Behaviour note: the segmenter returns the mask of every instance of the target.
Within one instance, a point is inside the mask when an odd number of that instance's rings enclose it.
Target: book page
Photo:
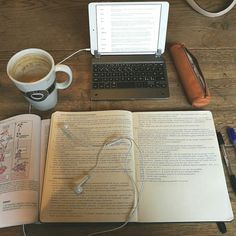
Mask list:
[[[135,199],[134,188],[130,180],[125,171],[126,169],[134,178],[134,161],[132,155],[128,151],[130,146],[128,141],[123,141],[114,146],[104,147],[105,143],[110,140],[122,137],[132,137],[132,113],[125,111],[102,111],[98,112],[57,112],[52,115],[51,123],[45,174],[40,219],[44,222],[116,222],[125,221],[131,210]],[[89,174],[90,178],[83,186],[83,191],[80,195],[76,195],[73,190],[75,179],[79,179]],[[93,171],[89,172],[93,167]]]
[[[28,114],[26,115],[20,115],[4,120],[0,122],[0,227],[4,227],[23,224],[32,223],[38,220],[38,210],[39,178],[40,150],[40,133],[41,121],[39,116]]]
[[[137,169],[141,169],[143,173],[144,189],[140,203],[138,219],[142,222],[169,222],[214,221],[228,221],[233,219],[233,215],[229,198],[223,170],[220,152],[218,146],[215,129],[211,113],[207,111],[189,111],[179,112],[164,112],[134,113],[135,136],[140,147],[143,153],[144,160],[141,166],[137,161]]]

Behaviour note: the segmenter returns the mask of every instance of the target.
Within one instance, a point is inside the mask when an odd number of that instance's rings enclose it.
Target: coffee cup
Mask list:
[[[71,69],[67,66],[62,64],[55,65],[54,61],[51,55],[47,52],[41,49],[35,48],[31,48],[29,49],[25,49],[19,52],[12,56],[7,65],[7,73],[9,77],[14,83],[18,89],[22,92],[25,97],[31,104],[35,108],[39,110],[44,111],[51,109],[57,104],[58,93],[57,89],[65,89],[69,87],[72,81],[72,73]],[[67,76],[66,80],[60,83],[58,81],[57,83],[56,72],[64,72]]]

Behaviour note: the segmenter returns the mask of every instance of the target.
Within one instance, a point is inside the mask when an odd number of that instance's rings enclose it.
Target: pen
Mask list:
[[[236,148],[236,134],[234,128],[228,127],[227,130],[228,136],[230,140],[230,141],[235,148]]]
[[[234,192],[236,192],[236,178],[232,171],[229,160],[228,161],[228,156],[226,152],[224,140],[221,133],[219,132],[217,132],[217,136],[219,145],[222,155],[224,161],[227,168],[228,174],[229,174],[230,182]]]

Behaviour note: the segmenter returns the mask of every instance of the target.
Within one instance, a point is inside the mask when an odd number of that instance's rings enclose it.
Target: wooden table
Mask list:
[[[88,17],[87,6],[89,1],[83,0],[70,1],[50,0],[31,0],[27,1],[21,0],[0,0],[0,120],[17,114],[28,113],[28,104],[21,94],[10,81],[6,73],[6,65],[10,57],[16,52],[22,49],[36,47],[49,51],[57,62],[78,49],[89,47]],[[207,18],[193,11],[184,0],[171,0],[167,37],[167,42],[183,42],[197,58],[208,83],[212,96],[212,100],[209,106],[205,108],[212,111],[217,129],[224,133],[224,139],[228,142],[225,129],[228,125],[236,127],[236,21],[236,8],[224,16],[216,18]],[[186,99],[168,50],[164,54],[167,64],[171,96],[168,100],[117,101],[103,101],[98,102],[90,101],[90,87],[91,79],[90,68],[91,54],[83,53],[75,56],[66,62],[73,70],[73,82],[70,88],[59,92],[59,100],[55,109],[45,112],[40,112],[33,109],[32,112],[38,114],[43,118],[49,118],[52,112],[57,110],[70,111],[104,110],[113,109],[125,109],[133,111],[186,110],[193,109]],[[193,235],[221,235],[214,223],[192,223],[170,224],[166,223],[140,224],[130,223],[125,228],[110,235],[156,235],[174,236]],[[59,235],[84,235],[118,225],[116,224],[33,224],[26,227],[27,235]],[[13,236],[22,235],[22,226],[0,229],[0,236]],[[198,0],[200,4],[210,10],[216,10],[223,6],[222,1]],[[233,209],[236,214],[236,196],[232,191],[227,175],[228,188]],[[233,149],[228,149],[233,170],[236,174],[236,154]],[[236,222],[226,223],[228,231],[227,235],[236,235]]]

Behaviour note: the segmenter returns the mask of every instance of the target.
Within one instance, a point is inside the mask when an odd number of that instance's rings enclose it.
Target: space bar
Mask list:
[[[136,86],[135,87],[135,82],[117,82],[117,88],[135,88]]]

